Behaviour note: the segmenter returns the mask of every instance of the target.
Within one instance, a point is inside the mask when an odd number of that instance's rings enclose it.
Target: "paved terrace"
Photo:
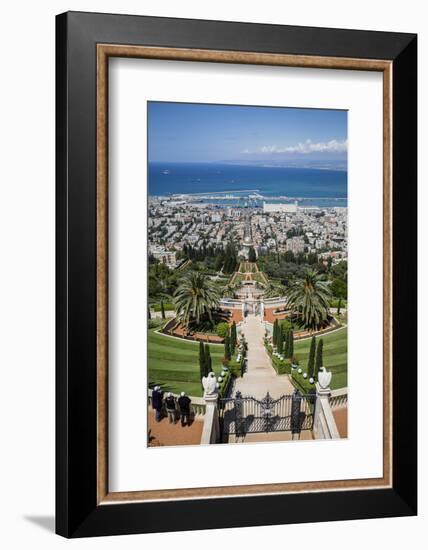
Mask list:
[[[180,421],[175,424],[170,424],[168,418],[164,417],[160,423],[156,422],[154,412],[150,407],[148,413],[148,427],[149,439],[148,443],[149,447],[187,445],[199,445],[201,439],[203,424],[203,416],[196,416],[191,425],[182,427]]]

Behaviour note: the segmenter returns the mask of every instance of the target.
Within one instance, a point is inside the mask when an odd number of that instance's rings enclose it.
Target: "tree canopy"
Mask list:
[[[174,294],[174,302],[176,309],[178,318],[186,327],[193,319],[198,325],[203,317],[208,317],[211,321],[212,317],[212,310],[216,308],[220,298],[220,294],[217,288],[203,274],[196,272],[191,272],[189,275],[181,280],[177,289]]]
[[[292,309],[301,316],[304,326],[309,329],[318,329],[327,318],[329,311],[329,301],[331,294],[328,285],[315,270],[307,270],[304,279],[295,282],[287,293],[287,306]]]

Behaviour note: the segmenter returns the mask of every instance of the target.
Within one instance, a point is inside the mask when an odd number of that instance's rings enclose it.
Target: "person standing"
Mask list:
[[[175,399],[172,393],[170,392],[169,392],[165,400],[166,407],[168,418],[170,423],[174,423],[175,425],[176,419],[176,408]]]
[[[190,419],[190,405],[191,401],[189,397],[185,395],[185,392],[181,392],[180,396],[178,400],[178,403],[180,411],[181,422],[181,426],[190,425],[189,421]]]
[[[155,386],[152,393],[152,407],[155,411],[155,416],[156,422],[160,422],[162,417],[163,396],[163,392],[161,390],[159,386]]]

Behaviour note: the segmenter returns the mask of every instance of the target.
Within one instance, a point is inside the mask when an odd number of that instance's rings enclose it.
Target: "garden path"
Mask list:
[[[294,392],[294,387],[290,380],[288,375],[278,375],[273,367],[269,356],[264,346],[263,340],[265,331],[263,321],[260,315],[249,314],[242,322],[241,329],[244,334],[248,344],[247,365],[247,370],[241,378],[237,378],[235,384],[233,394],[238,390],[245,396],[252,396],[258,399],[263,398],[268,391],[273,398],[277,398],[285,394],[290,394]]]

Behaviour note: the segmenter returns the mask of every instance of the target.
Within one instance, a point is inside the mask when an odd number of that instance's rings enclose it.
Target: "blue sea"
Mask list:
[[[256,200],[258,194],[271,202],[276,200],[287,201],[297,200],[303,207],[315,205],[327,207],[336,206],[347,206],[347,171],[339,169],[273,166],[259,165],[175,163],[152,163],[149,166],[148,180],[150,196],[167,196],[179,194],[194,194],[211,203],[216,202],[214,197],[219,197],[218,203],[223,205],[243,203],[251,198],[253,204],[262,203],[263,199]]]

